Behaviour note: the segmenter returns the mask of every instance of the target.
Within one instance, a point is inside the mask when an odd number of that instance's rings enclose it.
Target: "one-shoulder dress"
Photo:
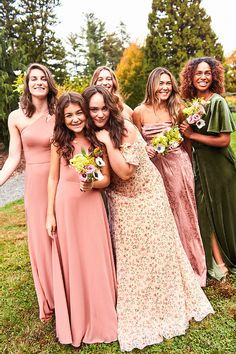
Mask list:
[[[159,343],[164,339],[184,334],[192,317],[197,321],[201,321],[204,317],[214,312],[196,278],[182,245],[168,200],[161,176],[156,168],[149,158],[145,149],[146,143],[137,130],[137,138],[133,144],[126,143],[119,148],[126,162],[136,166],[136,172],[129,180],[121,180],[116,174],[112,173],[112,182],[107,192],[110,216],[110,224],[116,257],[118,292],[117,303],[118,325],[118,339],[122,351],[129,351],[135,348],[141,349],[148,345]]]
[[[106,212],[100,191],[95,189],[88,192],[80,191],[79,177],[77,172],[66,164],[65,160],[61,157],[60,172],[60,177],[57,189],[55,204],[55,211],[57,223],[57,234],[53,242],[53,276],[55,305],[56,327],[57,337],[62,344],[71,344],[78,348],[82,343],[107,343],[117,340],[116,288],[116,280],[111,240]],[[81,145],[75,144],[74,154],[81,152]],[[82,146],[87,150],[89,146]]]
[[[28,126],[22,129],[21,136],[26,164],[25,173],[25,205],[27,221],[29,251],[33,277],[35,287],[39,305],[39,315],[40,319],[47,319],[51,317],[54,309],[53,291],[52,284],[52,242],[48,235],[46,228],[47,196],[47,187],[50,162],[50,139],[53,133],[54,123],[54,117],[47,116],[43,116]]]
[[[219,280],[224,276],[221,270],[217,265],[212,254],[211,241],[211,234],[215,234],[220,248],[223,259],[226,264],[231,271],[236,274],[236,157],[231,147],[215,147],[192,141],[194,149],[194,158],[196,170],[196,195],[201,233],[206,254],[207,268],[210,275]],[[208,135],[213,135],[221,133],[230,133],[236,130],[236,126],[225,100],[219,94],[214,94],[211,99],[210,103],[206,109],[206,115],[202,117],[205,121],[206,125],[200,129],[192,125],[193,129],[201,134]]]
[[[152,161],[162,176],[166,191],[179,233],[182,244],[196,276],[201,286],[206,286],[206,265],[205,254],[199,228],[195,194],[194,177],[191,162],[187,152],[182,145],[180,145],[170,151],[166,155],[156,154]],[[155,135],[164,131],[172,126],[172,122],[159,122],[161,123],[149,124],[144,124],[142,127],[142,134],[145,140],[149,143]]]

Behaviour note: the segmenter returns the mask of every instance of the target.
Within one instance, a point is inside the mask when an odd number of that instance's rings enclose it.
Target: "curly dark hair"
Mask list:
[[[37,69],[42,71],[44,74],[47,80],[49,91],[47,97],[49,114],[51,115],[55,113],[55,107],[57,99],[56,98],[58,91],[52,74],[49,69],[45,66],[41,64],[37,63],[33,63],[28,67],[25,78],[24,83],[24,90],[20,100],[20,105],[21,107],[24,111],[26,116],[30,118],[34,114],[36,109],[33,103],[32,102],[32,96],[29,90],[29,82],[30,74],[33,69]]]
[[[56,106],[55,122],[54,131],[52,142],[58,149],[58,153],[63,157],[69,165],[69,159],[73,157],[74,147],[71,142],[75,139],[75,133],[69,129],[67,127],[65,123],[64,112],[65,108],[69,106],[69,104],[78,104],[86,116],[87,117],[85,101],[81,94],[73,92],[67,92],[60,97]],[[85,136],[86,134],[86,127],[85,129]]]
[[[98,93],[102,95],[104,100],[105,105],[109,111],[109,119],[105,127],[100,129],[106,129],[109,133],[111,139],[115,148],[119,148],[121,144],[122,138],[126,133],[126,129],[124,125],[124,120],[113,96],[108,90],[101,86],[94,86],[94,85],[85,89],[85,90],[82,94],[86,102],[86,106],[87,112],[89,112],[89,105],[91,97],[95,94]],[[87,128],[87,134],[90,141],[94,146],[98,146],[102,147],[103,145],[96,137],[96,131],[100,130],[94,123],[89,113],[88,113]]]
[[[224,70],[223,65],[219,61],[214,58],[210,57],[199,57],[201,58],[190,59],[185,65],[182,70],[180,74],[180,78],[181,84],[180,89],[182,98],[187,99],[191,99],[197,96],[197,91],[193,84],[193,77],[198,65],[203,62],[207,63],[210,66],[212,74],[212,83],[209,90],[220,95],[224,95]]]

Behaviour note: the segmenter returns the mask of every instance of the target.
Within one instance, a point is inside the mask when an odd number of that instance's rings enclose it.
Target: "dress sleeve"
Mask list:
[[[121,145],[120,150],[126,162],[133,165],[138,166],[140,162],[139,159],[140,159],[140,155],[138,147],[138,144],[134,143],[133,144],[129,143],[124,143],[126,144]]]
[[[223,97],[217,95],[216,99],[213,99],[210,105],[209,109],[209,113],[210,117],[207,131],[210,132],[215,133],[226,132],[230,133],[236,130],[236,125],[233,119],[232,115],[226,102]]]

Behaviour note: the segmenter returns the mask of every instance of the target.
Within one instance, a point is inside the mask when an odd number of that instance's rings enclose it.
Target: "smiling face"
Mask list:
[[[32,97],[45,98],[48,94],[49,90],[48,83],[45,73],[41,70],[36,68],[30,71],[28,84],[29,90],[32,96]]]
[[[112,76],[110,72],[108,70],[104,69],[102,70],[101,70],[98,76],[97,80],[95,84],[98,85],[100,85],[107,89],[110,92],[112,92],[113,86],[114,86]]]
[[[197,67],[194,73],[193,80],[193,84],[197,91],[197,94],[207,93],[210,91],[210,87],[212,83],[212,72],[210,66],[205,62],[201,62]]]
[[[76,136],[77,136],[81,135],[86,123],[86,117],[79,104],[74,103],[70,103],[64,110],[64,118],[66,127],[70,130],[74,132]]]
[[[106,106],[104,100],[103,95],[99,93],[95,93],[90,99],[89,104],[89,109],[90,115],[96,127],[101,128],[105,127],[109,119],[110,113],[109,109]]]
[[[158,99],[162,101],[166,101],[170,96],[172,92],[172,83],[171,79],[169,75],[165,73],[164,73],[160,75],[160,79],[159,84],[157,81],[155,88],[155,94]]]

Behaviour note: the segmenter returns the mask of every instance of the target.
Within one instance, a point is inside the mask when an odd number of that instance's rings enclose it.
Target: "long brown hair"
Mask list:
[[[119,109],[122,111],[124,107],[123,105],[123,101],[119,92],[119,85],[117,77],[114,71],[110,68],[106,66],[99,66],[94,72],[90,82],[90,85],[97,85],[97,80],[98,82],[99,75],[102,70],[105,70],[109,72],[111,76],[113,85],[111,92],[114,96],[114,98]]]
[[[60,97],[56,106],[55,123],[54,132],[52,142],[58,149],[58,153],[66,160],[67,164],[69,164],[69,159],[73,157],[74,147],[71,142],[75,139],[75,133],[69,129],[67,127],[65,123],[64,111],[66,107],[70,104],[78,104],[85,115],[87,116],[86,112],[86,108],[85,101],[81,94],[73,92],[67,92]],[[85,134],[86,136],[86,129]]]
[[[223,65],[219,61],[214,58],[210,57],[199,57],[201,58],[190,59],[185,65],[182,70],[180,74],[180,78],[181,84],[180,89],[182,98],[187,99],[192,99],[197,96],[197,91],[193,84],[193,78],[198,65],[203,62],[207,63],[210,66],[212,74],[212,83],[209,89],[213,92],[223,96],[224,92],[224,70]]]
[[[109,111],[109,119],[107,123],[106,127],[102,128],[107,130],[113,143],[116,148],[119,148],[121,144],[122,138],[125,134],[126,130],[124,126],[124,119],[122,118],[120,110],[119,110],[112,94],[102,86],[94,86],[94,85],[85,89],[85,90],[82,94],[86,102],[87,110],[89,112],[89,105],[91,97],[95,94],[98,93],[102,95],[104,100],[105,105]],[[103,146],[96,137],[96,131],[100,130],[94,123],[89,113],[88,115],[87,125],[88,135],[89,139],[94,146]]]
[[[55,82],[51,72],[50,71],[47,67],[41,64],[37,63],[33,63],[28,67],[25,78],[24,83],[24,90],[20,100],[20,104],[21,108],[25,111],[26,116],[30,118],[34,114],[36,109],[33,103],[32,102],[32,96],[29,90],[29,80],[30,74],[32,69],[37,69],[41,70],[44,74],[47,80],[49,91],[47,97],[48,106],[49,114],[51,115],[55,113],[55,110],[56,98],[58,90],[57,90]]]
[[[156,94],[156,87],[160,82],[160,78],[162,74],[167,74],[170,78],[172,86],[172,91],[167,101],[167,107],[170,115],[174,122],[178,122],[180,114],[182,103],[179,93],[179,91],[176,80],[170,71],[163,67],[157,67],[150,73],[147,81],[145,93],[145,97],[142,103],[144,104],[153,106],[154,112],[160,103],[160,101]]]

